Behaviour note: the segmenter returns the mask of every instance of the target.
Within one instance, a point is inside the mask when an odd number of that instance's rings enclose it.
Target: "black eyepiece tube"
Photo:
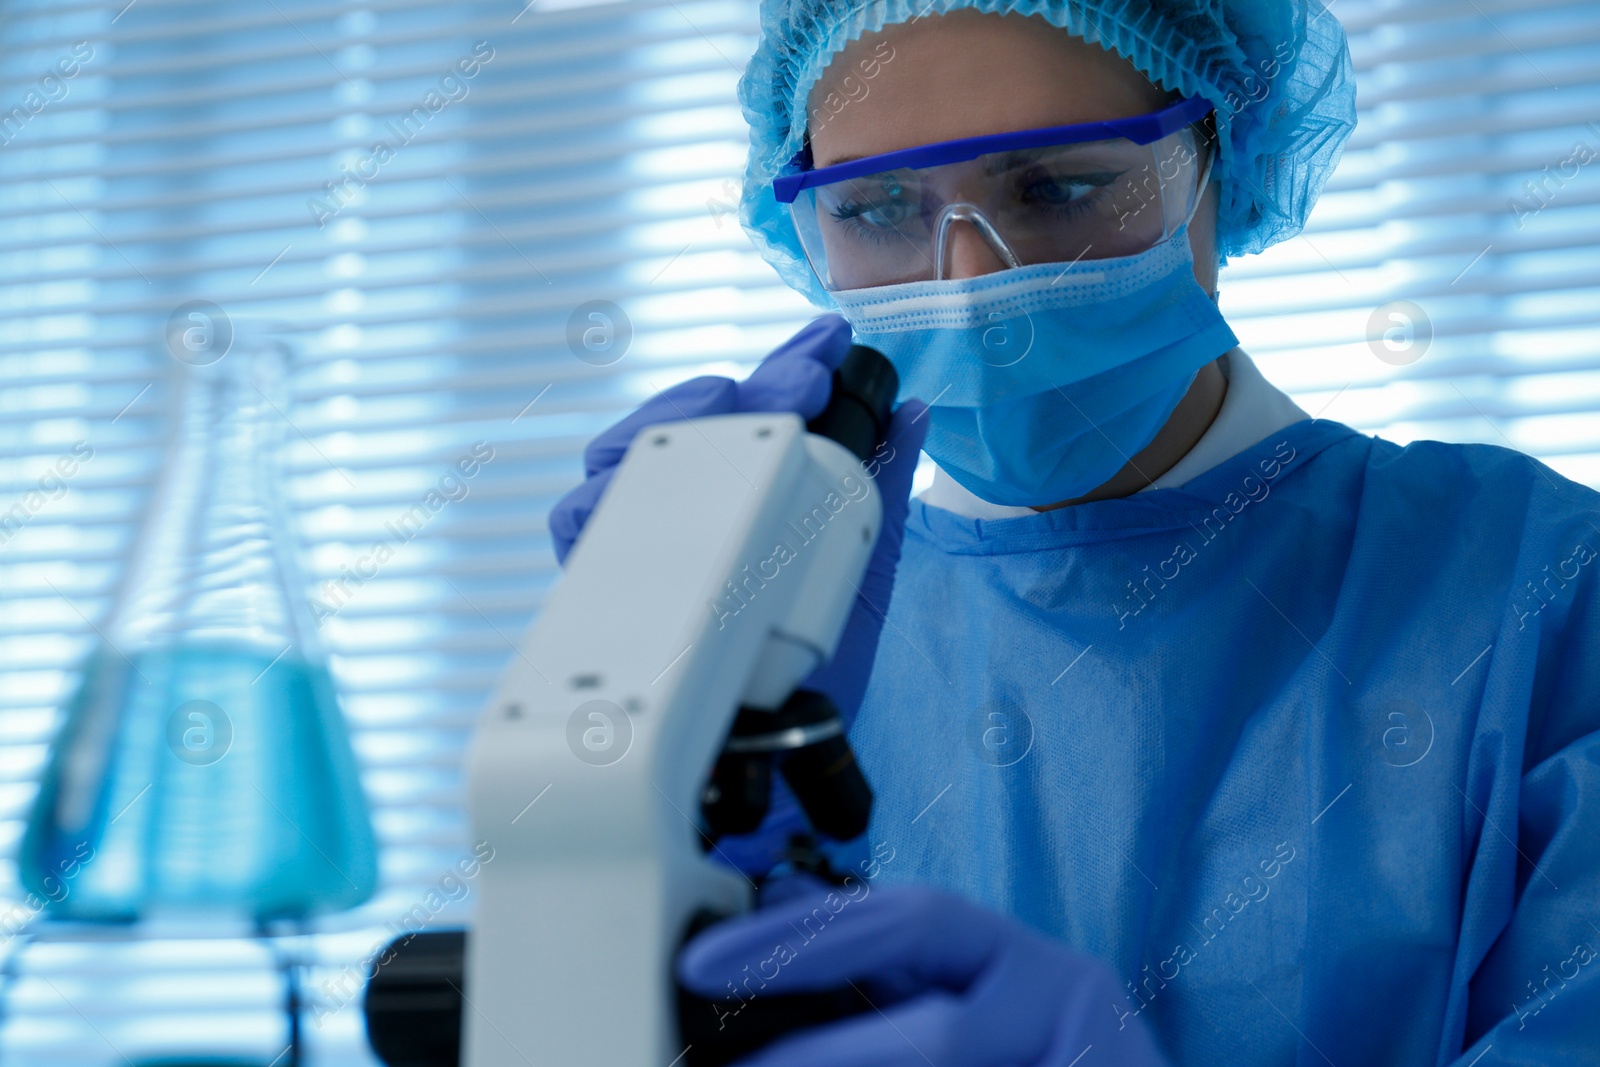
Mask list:
[[[786,729],[819,731],[822,737],[780,755],[779,769],[814,829],[839,841],[853,840],[867,829],[874,797],[844,735],[837,708],[825,694],[799,688],[776,715]]]
[[[833,376],[831,397],[826,408],[806,425],[809,431],[836,441],[851,451],[863,462],[869,461],[885,437],[898,388],[898,376],[891,362],[875,348],[854,344]]]

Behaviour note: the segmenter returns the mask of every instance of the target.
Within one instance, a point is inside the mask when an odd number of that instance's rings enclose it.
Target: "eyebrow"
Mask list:
[[[826,164],[814,158],[812,163],[813,169],[819,170],[874,157],[879,155],[894,154],[895,153],[862,153],[846,155],[831,159]],[[1005,154],[1002,158],[1002,166],[1008,166],[1019,156],[1032,152],[1037,152],[1044,148],[1050,148],[1060,150],[1069,150],[1079,146],[1069,144],[1056,146],[1041,146],[1037,148],[1011,149],[1003,150]],[[1062,151],[1062,154],[1073,154],[1069,151]],[[995,173],[992,168],[989,173]]]
[[[1060,161],[1076,165],[1094,162],[1092,158],[1084,158],[1089,154],[1078,150],[1082,146],[1069,144],[1058,146],[1043,146],[1035,148],[1012,149],[977,157],[986,160],[985,175],[991,177],[1029,162],[1049,163]],[[1113,168],[1106,168],[1108,174]]]

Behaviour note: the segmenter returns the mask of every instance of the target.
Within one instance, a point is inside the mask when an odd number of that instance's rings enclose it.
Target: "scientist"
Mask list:
[[[1260,375],[1216,308],[1218,264],[1297,234],[1354,124],[1354,84],[1342,27],[1316,0],[867,0],[765,0],[760,43],[740,88],[753,133],[741,215],[757,246],[790,284],[829,310],[740,382],[703,377],[670,389],[593,442],[588,477],[550,516],[559,553],[567,552],[635,431],[654,422],[734,411],[819,411],[851,336],[886,352],[900,372],[903,398],[878,482],[891,511],[839,657],[812,680],[854,718],[850,736],[877,796],[862,898],[835,910],[815,882],[780,878],[757,911],[702,933],[679,958],[680,978],[709,996],[778,954],[774,992],[857,985],[878,1009],[791,1034],[744,1061],[760,1067],[1202,1065],[1600,1064],[1600,498],[1514,450],[1424,442],[1401,447],[1308,415]],[[718,849],[752,874],[772,869],[798,816],[783,797],[762,831]],[[930,490],[907,502],[919,446],[938,464]],[[797,934],[822,907],[830,919],[813,937]]]

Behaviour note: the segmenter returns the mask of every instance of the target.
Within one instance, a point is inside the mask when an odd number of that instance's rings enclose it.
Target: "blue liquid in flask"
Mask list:
[[[172,435],[122,589],[55,740],[19,853],[19,876],[58,919],[116,922],[163,914],[219,913],[259,920],[300,918],[355,906],[372,895],[377,879],[376,846],[342,714],[304,605],[277,490],[284,380],[281,348],[237,346],[222,362],[178,365],[174,374]]]
[[[73,703],[21,850],[24,882],[51,903],[55,917],[105,921],[130,920],[156,909],[227,909],[262,919],[297,917],[354,906],[370,895],[377,877],[374,845],[356,771],[326,671],[299,658],[242,647],[196,645],[146,651],[129,660],[107,648],[95,653]]]

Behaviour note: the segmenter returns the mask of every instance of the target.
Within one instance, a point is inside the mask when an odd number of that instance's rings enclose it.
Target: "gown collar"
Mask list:
[[[911,499],[907,530],[954,554],[998,554],[1044,550],[1193,526],[1220,507],[1234,515],[1268,498],[1273,490],[1300,477],[1314,456],[1334,445],[1356,438],[1370,446],[1371,438],[1340,422],[1308,418],[1277,431],[1179,487],[1149,489],[1126,497],[1084,503],[1054,510],[1000,518],[965,517],[915,498]]]

